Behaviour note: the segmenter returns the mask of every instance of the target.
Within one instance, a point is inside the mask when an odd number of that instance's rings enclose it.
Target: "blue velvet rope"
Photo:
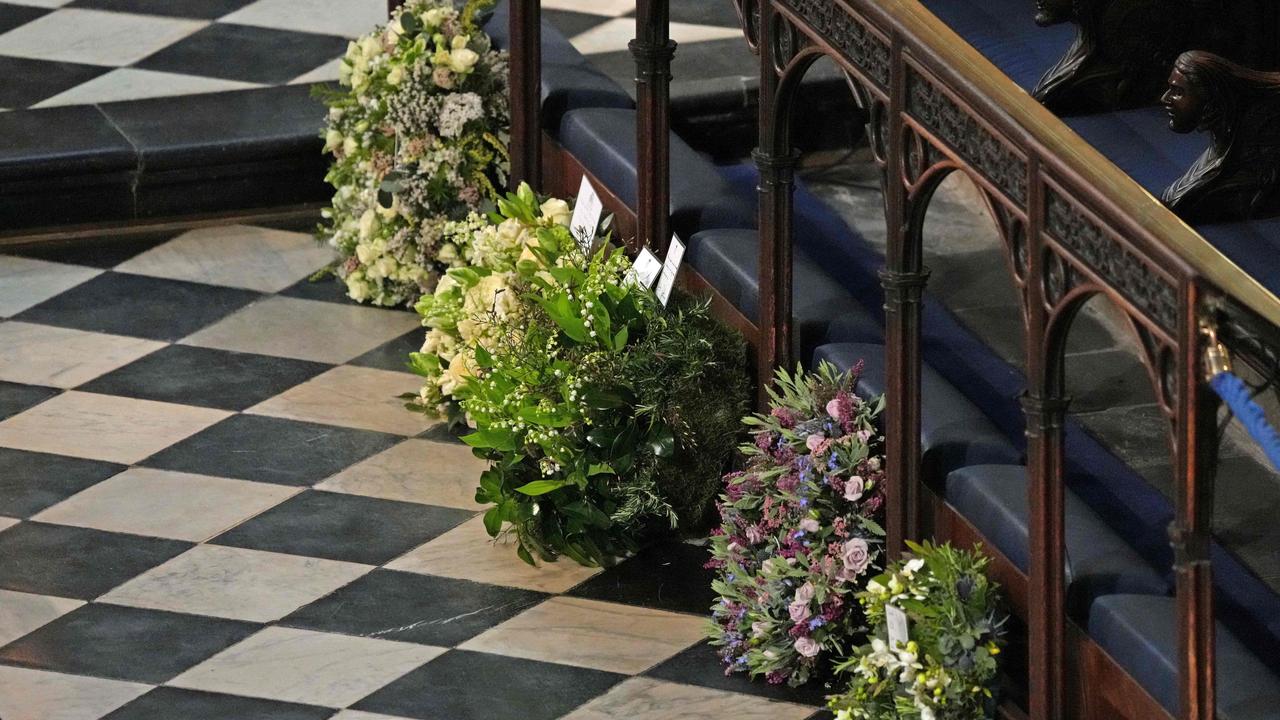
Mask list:
[[[1210,385],[1243,424],[1253,439],[1264,451],[1275,469],[1280,470],[1280,436],[1266,418],[1263,409],[1251,398],[1251,390],[1245,382],[1231,372],[1219,372],[1210,381]]]

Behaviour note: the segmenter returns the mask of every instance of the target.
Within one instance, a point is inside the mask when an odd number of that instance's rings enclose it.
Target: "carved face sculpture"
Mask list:
[[[1036,7],[1037,11],[1035,21],[1039,26],[1048,26],[1070,21],[1074,12],[1074,0],[1036,0]]]
[[[1170,118],[1169,126],[1172,131],[1179,133],[1190,133],[1200,126],[1204,110],[1204,98],[1195,86],[1180,69],[1175,68],[1171,73],[1168,83],[1168,87],[1161,100]]]

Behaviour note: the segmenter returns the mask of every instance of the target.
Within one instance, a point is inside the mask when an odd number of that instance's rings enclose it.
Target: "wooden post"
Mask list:
[[[637,239],[641,246],[648,246],[661,256],[665,253],[670,235],[670,175],[669,152],[670,115],[669,102],[670,66],[676,45],[669,37],[669,0],[638,0],[636,7],[636,37],[628,43],[636,65],[637,128]]]
[[[540,20],[540,0],[510,0],[510,52],[511,160],[509,186],[514,189],[524,180],[538,190],[541,184],[541,91],[540,68],[541,57]]]
[[[393,12],[403,4],[403,0],[387,0],[388,15],[390,16]]]
[[[1068,404],[1066,399],[1063,349],[1065,339],[1049,335],[1050,315],[1046,308],[1045,289],[1039,279],[1045,277],[1045,215],[1044,186],[1036,157],[1030,160],[1027,240],[1028,260],[1025,305],[1027,312],[1026,361],[1028,388],[1022,402],[1026,419],[1028,470],[1029,532],[1028,632],[1030,716],[1039,720],[1061,720],[1065,715],[1066,670],[1065,637],[1066,627],[1064,569],[1064,456],[1063,427]]]
[[[759,249],[758,270],[759,281],[757,367],[759,382],[758,404],[766,408],[768,399],[766,388],[776,368],[789,367],[793,362],[792,328],[792,210],[793,173],[797,158],[790,148],[790,139],[778,129],[778,112],[790,112],[792,108],[778,108],[778,80],[772,39],[775,9],[769,1],[760,4],[759,45],[759,141],[753,157],[759,173],[758,196]]]
[[[902,171],[905,148],[903,118],[906,96],[905,80],[906,70],[900,37],[894,36],[891,48],[891,72],[886,135],[887,145],[885,198],[887,225],[886,267],[880,274],[885,295],[886,437],[886,547],[891,557],[899,557],[906,539],[919,539],[919,485],[921,481],[920,414],[921,344],[921,299],[928,276],[922,261],[922,216],[909,226],[910,210]]]
[[[1217,423],[1218,400],[1202,376],[1201,351],[1203,347],[1199,321],[1200,294],[1195,283],[1185,282],[1182,302],[1182,318],[1178,338],[1180,350],[1177,393],[1178,434],[1176,443],[1177,477],[1174,520],[1170,533],[1175,556],[1176,605],[1177,609],[1180,704],[1180,719],[1185,720],[1214,720],[1216,706],[1215,665],[1215,629],[1212,576],[1209,552],[1218,438]]]

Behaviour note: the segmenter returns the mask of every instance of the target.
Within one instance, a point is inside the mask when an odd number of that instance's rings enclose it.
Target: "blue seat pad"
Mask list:
[[[801,347],[801,360],[806,361],[818,345],[835,341],[878,342],[883,338],[883,330],[875,317],[849,296],[846,290],[805,254],[796,252],[793,263],[793,299],[792,312]],[[686,261],[748,318],[759,322],[759,289],[758,285],[759,239],[757,231],[749,229],[715,229],[698,232],[689,239]]]
[[[925,477],[929,480],[941,480],[950,470],[973,464],[1005,464],[1022,462],[1022,454],[987,418],[981,410],[930,367],[926,365],[922,370],[921,393],[921,438]],[[886,371],[883,345],[864,343],[834,343],[819,347],[814,353],[814,363],[826,361],[845,371],[860,360],[865,364],[857,392],[865,397],[878,396],[886,391]]]
[[[1082,618],[1091,599],[1104,594],[1123,593],[1166,594],[1172,590],[1169,582],[1152,568],[1073,493],[1068,491],[1065,497],[1066,575],[1069,609]],[[1029,572],[1029,517],[1027,468],[1019,465],[976,465],[958,469],[948,475],[945,485],[945,499],[1022,571]]]
[[[635,111],[615,108],[585,108],[568,111],[562,119],[558,133],[561,144],[603,183],[631,208],[637,208],[637,120]],[[686,240],[699,230],[717,228],[748,228],[756,226],[754,212],[742,195],[723,179],[713,164],[673,133],[670,139],[671,227]]]
[[[1090,609],[1087,627],[1088,634],[1102,647],[1167,709],[1176,716],[1177,704],[1177,661],[1176,606],[1172,598],[1141,595],[1118,594],[1097,598]],[[1229,629],[1219,622],[1216,629],[1217,695],[1217,717],[1221,720],[1273,720],[1280,716],[1280,658],[1271,655],[1269,664],[1249,651]]]
[[[1062,118],[1067,125],[1157,198],[1193,164],[1206,147],[1206,136],[1196,133],[1182,135],[1172,132],[1168,126],[1168,116],[1162,108],[1149,107],[1132,110]]]
[[[922,0],[922,4],[1025,90],[1031,91],[1046,71],[1064,55],[1072,43],[1075,33],[1073,26],[1065,24],[1042,29],[1034,23],[1035,6],[1027,0]]]
[[[629,94],[613,80],[593,66],[556,28],[544,21],[541,25],[541,53],[542,121],[545,127],[554,129],[565,112],[572,109],[588,107],[630,108],[635,105]],[[510,46],[509,13],[508,3],[499,2],[484,28],[498,48],[506,49]]]

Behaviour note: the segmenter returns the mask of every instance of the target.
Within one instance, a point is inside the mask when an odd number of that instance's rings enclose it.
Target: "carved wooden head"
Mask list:
[[[1193,84],[1184,71],[1175,66],[1170,75],[1167,89],[1160,99],[1169,116],[1169,126],[1172,131],[1179,133],[1188,133],[1196,130],[1200,127],[1204,109],[1204,92]]]
[[[1049,26],[1071,21],[1075,16],[1075,0],[1036,0],[1036,13],[1035,22],[1042,27]]]

